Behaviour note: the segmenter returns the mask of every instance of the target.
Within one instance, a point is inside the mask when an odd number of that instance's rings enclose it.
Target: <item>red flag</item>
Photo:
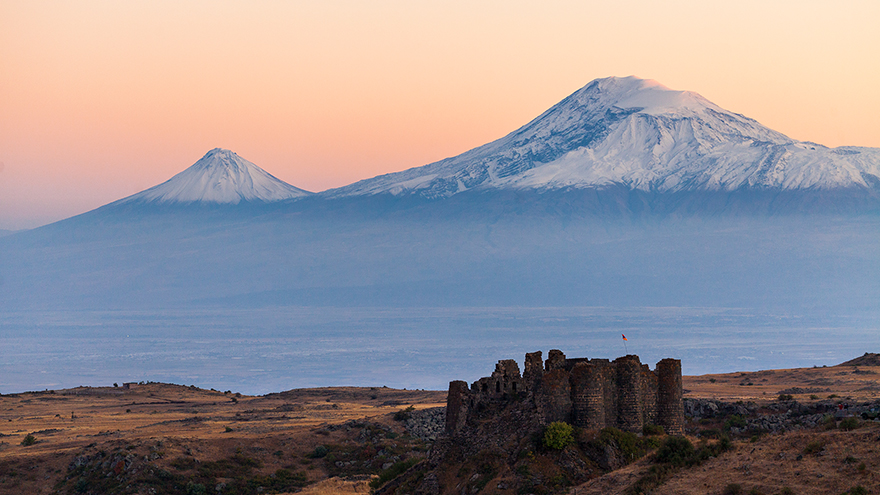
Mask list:
[[[624,336],[626,335],[622,334],[622,337],[624,341],[628,341],[628,339]]]

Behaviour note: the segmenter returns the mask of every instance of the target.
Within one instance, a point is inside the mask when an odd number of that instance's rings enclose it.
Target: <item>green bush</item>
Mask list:
[[[736,483],[729,483],[725,488],[722,493],[724,495],[742,495],[744,492],[742,486]]]
[[[622,458],[629,462],[642,457],[649,450],[658,448],[660,444],[659,439],[655,437],[645,437],[639,438],[636,434],[629,432],[625,432],[612,427],[608,427],[601,430],[597,440],[598,446],[603,448],[607,445],[616,446],[619,450]]]
[[[397,411],[394,416],[393,419],[397,421],[406,421],[411,417],[411,413],[416,409],[411,405],[406,408],[402,410]]]
[[[36,439],[33,434],[29,434],[22,440],[21,445],[24,446],[30,446],[36,443]]]
[[[852,487],[847,493],[850,495],[866,495],[869,493],[867,489],[860,485],[859,485]]]
[[[206,495],[207,491],[204,485],[199,483],[195,483],[191,481],[191,482],[187,483],[186,488],[186,495]]]
[[[572,426],[564,422],[554,422],[546,427],[543,439],[543,443],[545,447],[557,450],[561,450],[575,442],[574,441],[574,430]]]
[[[706,429],[699,430],[699,436],[705,438],[711,438],[716,439],[722,437],[722,430],[715,428],[710,428]]]
[[[729,436],[725,435],[722,435],[717,445],[718,449],[722,452],[727,451],[733,449],[733,444]]]
[[[643,435],[648,436],[657,435],[661,435],[665,434],[665,430],[662,426],[650,424],[645,424],[642,429]]]
[[[849,417],[842,420],[839,424],[839,428],[846,431],[850,431],[857,428],[861,426],[859,419],[853,417]]]
[[[813,454],[817,454],[823,450],[825,446],[825,441],[821,440],[815,440],[808,443],[804,449],[803,453],[808,455]]]
[[[834,416],[831,414],[824,414],[822,421],[825,430],[836,429],[836,422]]]
[[[729,417],[725,422],[723,426],[723,431],[729,431],[732,427],[743,428],[747,426],[747,420],[743,416],[734,414]]]
[[[693,445],[686,437],[669,436],[661,445],[657,452],[656,457],[657,462],[668,463],[678,466],[686,465],[695,455],[695,450]]]
[[[316,447],[312,453],[308,455],[308,457],[313,458],[321,458],[326,457],[328,453],[328,449],[324,446],[320,445]]]
[[[789,401],[793,400],[793,396],[790,394],[780,394],[778,397],[778,401]]]

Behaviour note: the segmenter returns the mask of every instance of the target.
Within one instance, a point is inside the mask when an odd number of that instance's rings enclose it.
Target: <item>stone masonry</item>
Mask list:
[[[488,404],[512,400],[525,400],[531,402],[540,422],[566,421],[576,426],[588,429],[615,427],[625,431],[640,432],[645,424],[661,425],[668,434],[683,435],[683,412],[681,362],[676,359],[662,359],[652,372],[636,355],[627,355],[614,360],[581,358],[569,359],[559,350],[550,350],[545,362],[540,351],[526,354],[523,374],[515,360],[500,360],[491,376],[479,379],[469,387],[465,381],[450,382],[446,413],[446,431],[452,437],[465,426],[471,413]]]

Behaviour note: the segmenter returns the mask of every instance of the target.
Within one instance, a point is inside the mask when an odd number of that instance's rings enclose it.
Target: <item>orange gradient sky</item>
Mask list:
[[[829,145],[880,146],[880,1],[769,0],[728,2],[684,1],[549,2],[277,1],[0,1],[0,229],[29,228],[80,213],[160,183],[195,162],[212,147],[229,148],[291,184],[314,192],[453,156],[509,133],[596,77],[634,75],[654,79],[671,88],[694,90],[722,107],[744,114],[794,138]]]

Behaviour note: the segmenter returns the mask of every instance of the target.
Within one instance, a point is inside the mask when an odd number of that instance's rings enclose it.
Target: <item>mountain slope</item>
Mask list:
[[[322,193],[326,197],[335,197],[380,194],[417,195],[432,199],[449,197],[467,190],[597,188],[621,185],[633,190],[666,193],[694,191],[857,189],[870,191],[876,197],[880,191],[880,149],[852,147],[829,148],[813,143],[795,141],[746,117],[724,110],[696,93],[670,90],[656,82],[633,77],[617,78],[596,79],[529,123],[505,137],[452,158],[397,173],[383,175]]]
[[[251,162],[228,150],[215,148],[194,164],[165,182],[119,201],[115,204],[144,203],[163,204],[186,203],[235,204],[242,202],[271,202],[307,196],[313,193],[294,187],[278,179]]]

